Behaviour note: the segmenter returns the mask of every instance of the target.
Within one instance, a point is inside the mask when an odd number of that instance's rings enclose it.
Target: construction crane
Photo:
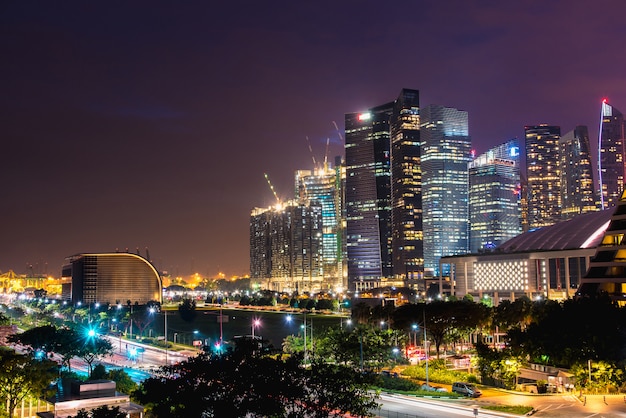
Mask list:
[[[277,203],[277,205],[281,206],[281,202],[270,180],[268,174],[264,173],[265,178],[273,194],[276,199]]]

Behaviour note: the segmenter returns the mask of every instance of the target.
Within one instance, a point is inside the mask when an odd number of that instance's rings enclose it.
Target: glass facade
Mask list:
[[[351,290],[377,287],[382,277],[390,277],[392,272],[391,241],[390,129],[389,122],[395,106],[392,102],[360,113],[350,113],[345,116],[346,187],[345,191],[346,213],[346,243],[348,267],[348,285]]]
[[[295,175],[296,193],[299,202],[304,205],[315,204],[321,206],[322,226],[322,264],[325,289],[341,290],[343,286],[342,279],[342,263],[341,236],[339,232],[341,215],[341,200],[340,196],[341,190],[338,186],[341,182],[337,182],[337,171],[327,166],[314,170],[298,170]]]
[[[534,126],[526,126],[525,131],[528,207],[528,224],[530,229],[551,225],[561,221],[561,178],[559,170],[559,151],[560,127],[543,124]]]
[[[390,126],[391,140],[391,175],[392,237],[393,273],[394,277],[403,279],[408,286],[418,283],[415,281],[423,278],[424,266],[421,181],[419,93],[417,90],[403,89],[395,102]]]
[[[471,144],[468,125],[468,112],[438,105],[430,105],[421,109],[421,149],[424,262],[425,274],[436,276],[449,274],[448,270],[439,272],[439,259],[443,256],[467,254],[469,247],[468,190],[468,164],[471,159]],[[444,269],[450,268],[447,264]]]
[[[512,140],[491,149],[474,159],[469,165],[469,203],[470,225],[470,252],[475,253],[492,251],[495,247],[521,233],[520,170],[520,156],[519,147],[516,140]]]
[[[80,302],[86,304],[98,303],[125,304],[129,301],[133,304],[143,305],[150,301],[162,302],[162,284],[160,275],[151,263],[141,256],[129,253],[105,253],[101,254],[80,254],[68,258],[68,263],[63,268],[63,277],[72,279],[71,299],[73,304]]]
[[[264,288],[276,291],[317,292],[321,290],[323,278],[322,271],[322,208],[319,204],[301,205],[294,201],[284,205],[262,209],[257,208],[252,212],[250,222],[250,264],[251,278],[260,282]]]
[[[579,214],[598,210],[594,189],[593,171],[591,160],[588,130],[586,126],[577,126],[575,129],[562,136],[559,142],[560,151],[559,160],[559,169],[561,177],[561,216],[565,221]]]
[[[623,113],[604,101],[602,107],[601,135],[599,146],[599,179],[601,192],[602,206],[605,209],[616,205],[620,198],[621,194],[624,189],[624,181],[626,177],[626,161],[625,156],[626,152],[625,143],[625,125]]]

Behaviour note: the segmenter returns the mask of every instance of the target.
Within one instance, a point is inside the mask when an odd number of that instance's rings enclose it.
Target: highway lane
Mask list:
[[[482,416],[483,417],[512,417],[513,415],[494,412],[481,409],[478,410],[478,415],[476,415],[472,406],[452,404],[448,404],[427,399],[414,398],[401,395],[382,394],[378,402],[382,404],[380,410],[375,412],[381,417],[390,418],[432,418],[449,417],[449,418]]]

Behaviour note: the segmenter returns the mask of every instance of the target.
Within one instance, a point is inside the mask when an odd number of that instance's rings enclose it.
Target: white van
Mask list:
[[[478,397],[482,395],[481,391],[477,389],[475,385],[469,383],[461,382],[455,382],[452,386],[452,392],[464,395],[470,397]]]

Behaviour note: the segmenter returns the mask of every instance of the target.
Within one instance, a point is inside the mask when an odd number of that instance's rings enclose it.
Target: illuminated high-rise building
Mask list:
[[[337,172],[325,163],[323,167],[312,170],[300,170],[296,172],[295,179],[297,197],[301,204],[307,205],[316,203],[322,207],[322,262],[324,282],[322,287],[326,290],[343,290],[342,271],[342,248],[341,235],[339,230],[341,226],[341,191],[340,184],[337,180]]]
[[[425,274],[435,276],[448,274],[447,270],[440,272],[439,261],[441,257],[468,253],[469,248],[468,189],[468,164],[471,160],[471,144],[468,125],[468,112],[438,105],[430,105],[420,109],[422,185],[424,263]]]
[[[543,124],[534,126],[525,126],[526,163],[528,196],[528,224],[530,229],[551,225],[561,220],[561,192],[559,164],[559,149],[560,127]]]
[[[323,279],[322,256],[322,206],[316,203],[305,205],[292,201],[283,205],[267,208],[257,208],[252,211],[250,221],[250,263],[251,279],[260,282],[262,287],[276,291],[319,292],[322,288]]]
[[[521,224],[520,177],[520,156],[519,147],[516,140],[512,140],[491,149],[474,159],[469,165],[469,205],[470,227],[470,252],[474,254],[485,251],[492,251],[497,246],[522,232]]]
[[[601,195],[601,202],[603,209],[614,206],[619,200],[624,189],[624,181],[626,177],[626,154],[625,123],[623,114],[604,100],[602,104],[602,109],[601,132],[599,144],[599,162],[598,166]]]
[[[418,284],[418,280],[423,278],[424,266],[422,219],[421,179],[419,94],[418,90],[403,89],[395,102],[390,126],[391,136],[391,170],[392,234],[393,276],[403,280],[411,287]]]
[[[358,113],[345,114],[346,187],[345,191],[346,217],[346,244],[348,263],[348,285],[351,290],[361,290],[379,287],[382,278],[392,276],[391,239],[390,125],[390,118],[393,113],[394,103],[392,102]]]
[[[578,126],[574,129],[562,136],[559,141],[559,168],[561,180],[561,216],[564,221],[579,214],[597,210],[594,188],[593,171],[591,160],[588,130],[586,126]]]

